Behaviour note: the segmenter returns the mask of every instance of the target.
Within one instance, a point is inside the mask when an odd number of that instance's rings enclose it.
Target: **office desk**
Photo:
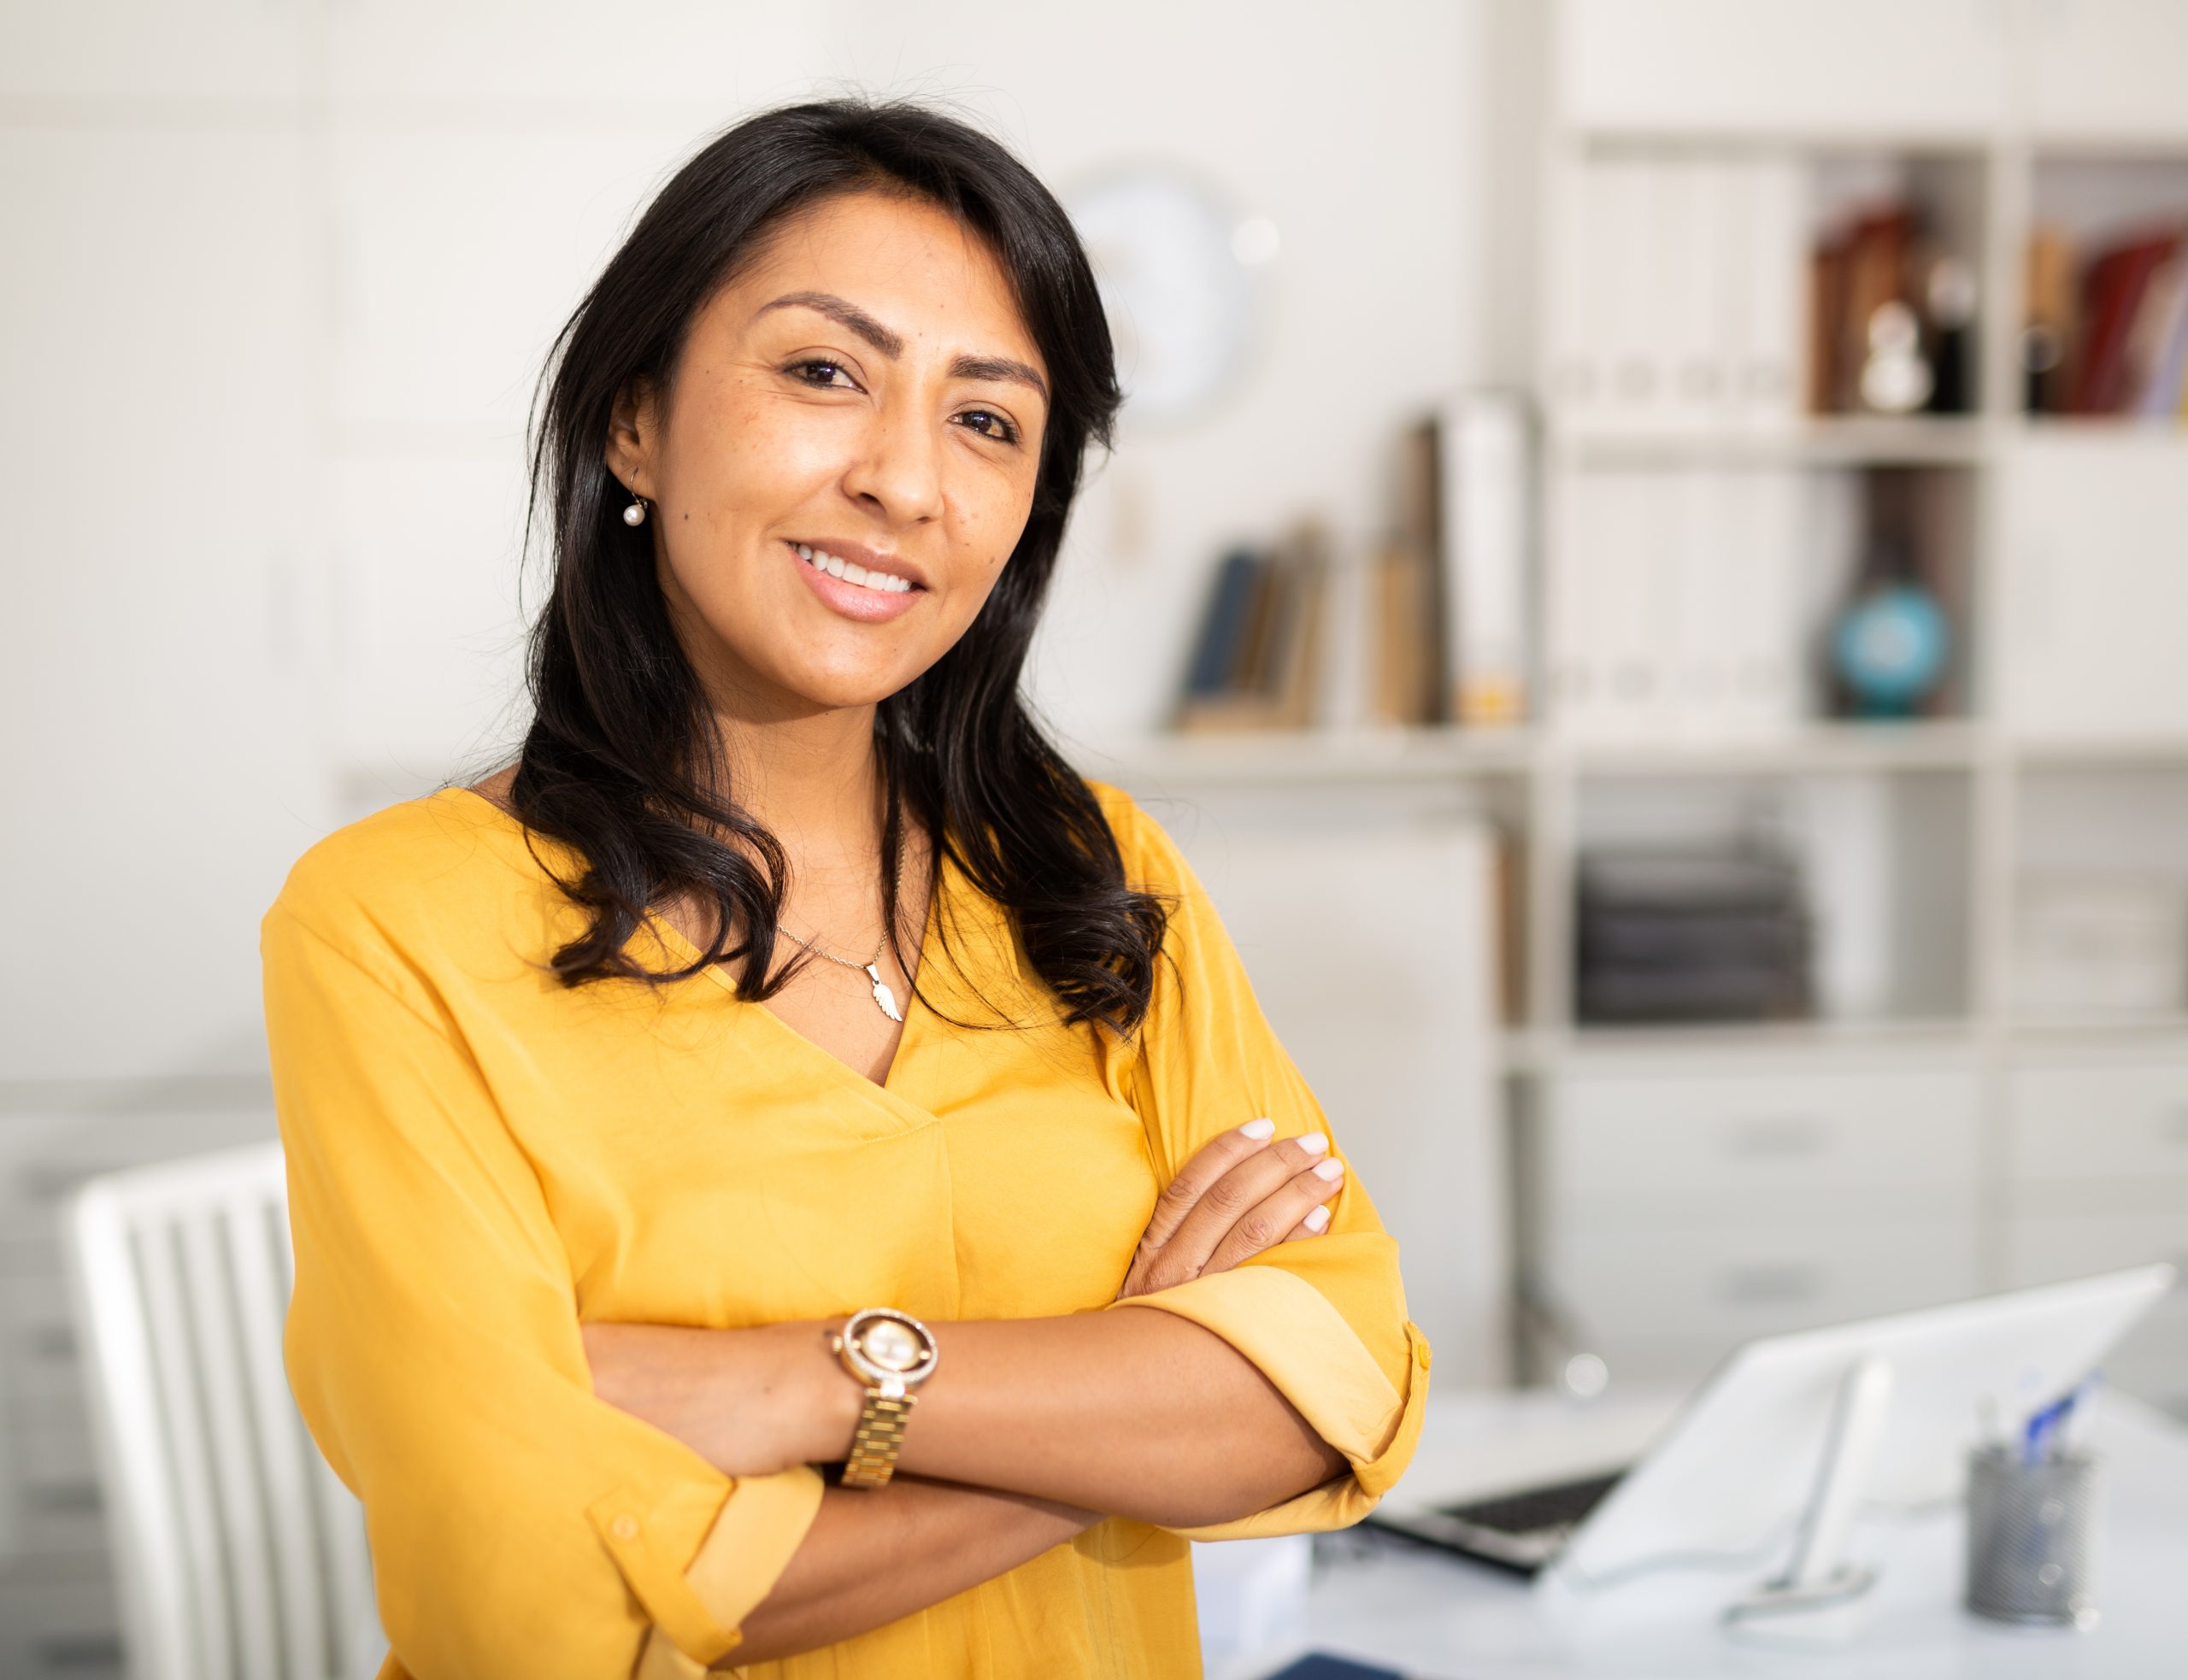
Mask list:
[[[2088,1631],[2016,1629],[1970,1616],[1960,1608],[1962,1526],[1959,1510],[1865,1518],[1857,1529],[1852,1555],[1883,1565],[1874,1616],[1850,1644],[1827,1653],[1767,1650],[1728,1640],[1713,1623],[1562,1637],[1541,1618],[1526,1582],[1456,1557],[1365,1530],[1338,1538],[1318,1563],[1307,1607],[1304,1645],[1226,1666],[1214,1680],[1265,1676],[1300,1648],[1316,1648],[1391,1666],[1425,1680],[1541,1680],[1567,1675],[1662,1680],[1727,1676],[1874,1680],[2171,1680],[2188,1675],[2188,1430],[2139,1403],[2107,1395],[2093,1438],[2104,1460],[2103,1504],[2094,1579],[2100,1622]],[[1482,1395],[1432,1401],[1423,1442],[1448,1453],[1457,1442],[1491,1451],[1500,1430],[1525,1434],[1561,1401],[1549,1395]]]

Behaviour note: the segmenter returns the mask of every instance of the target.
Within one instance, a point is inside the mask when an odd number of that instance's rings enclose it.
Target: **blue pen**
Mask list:
[[[2047,1460],[2050,1447],[2084,1393],[2091,1388],[2091,1380],[2086,1380],[2032,1416],[2026,1426],[2022,1460],[2025,1467],[2032,1467]]]

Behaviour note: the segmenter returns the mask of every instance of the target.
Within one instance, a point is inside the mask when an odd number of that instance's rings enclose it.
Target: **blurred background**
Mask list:
[[[524,419],[547,344],[649,196],[709,134],[758,107],[846,89],[932,99],[990,127],[1059,191],[1095,250],[1132,392],[1116,449],[1091,470],[1029,685],[1080,766],[1148,801],[1203,868],[1273,1015],[1394,1231],[1442,1383],[1685,1386],[1744,1337],[2187,1253],[2188,1249],[2188,7],[2165,0],[1473,0],[979,9],[951,3],[486,3],[485,0],[8,0],[0,8],[0,367],[6,370],[5,856],[21,935],[0,1013],[0,1674],[121,1673],[106,1518],[60,1242],[62,1200],[90,1175],[273,1136],[259,1016],[257,922],[297,855],[341,823],[507,761],[523,731],[520,641],[543,580],[522,554]],[[2188,1416],[2188,1303],[2171,1302],[2117,1354],[2111,1381]]]

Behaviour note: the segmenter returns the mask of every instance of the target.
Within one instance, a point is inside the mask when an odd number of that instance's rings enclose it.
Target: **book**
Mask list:
[[[1524,399],[1512,393],[1482,391],[1461,394],[1446,403],[1433,423],[1437,440],[1436,540],[1441,589],[1445,715],[1461,725],[1492,725],[1516,723],[1526,714],[1529,699],[1532,425]]]
[[[2103,415],[2123,412],[2131,400],[2128,344],[2136,315],[2152,279],[2180,247],[2178,231],[2168,230],[2161,234],[2138,238],[2101,252],[2085,269],[2080,291],[2073,382],[2067,410],[2074,414]]]
[[[1838,406],[1841,326],[1845,314],[1850,265],[1849,246],[1843,241],[1831,241],[1820,244],[1812,254],[1810,262],[1807,359],[1807,405],[1810,412],[1825,414]]]
[[[1808,178],[1790,157],[1762,156],[1727,163],[1720,250],[1726,272],[1724,318],[1725,414],[1732,421],[1779,422],[1797,415],[1802,404],[1803,305],[1806,282],[1803,211]]]
[[[1437,688],[1431,649],[1435,626],[1428,555],[1409,543],[1392,541],[1376,553],[1370,564],[1369,612],[1372,679],[1368,709],[1373,721],[1387,725],[1412,726],[1433,722]]]
[[[2188,248],[2177,249],[2148,287],[2129,341],[2132,412],[2144,418],[2171,418],[2178,408],[2188,375]]]
[[[1189,666],[1184,690],[1188,700],[1221,694],[1232,680],[1245,631],[1248,608],[1256,584],[1260,557],[1250,549],[1238,549],[1228,552],[1219,564],[1212,582]]]
[[[2030,413],[2064,414],[2071,388],[2075,301],[2073,245],[2064,232],[2056,226],[2040,226],[2031,232],[2026,267],[2026,322],[2023,341],[2023,363],[2027,388],[2025,400]]]

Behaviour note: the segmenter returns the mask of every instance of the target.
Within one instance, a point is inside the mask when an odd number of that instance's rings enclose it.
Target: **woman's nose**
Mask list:
[[[854,498],[868,503],[891,522],[911,523],[938,517],[943,508],[941,440],[922,417],[886,407],[877,412],[863,435],[863,445],[844,475],[844,488]]]

